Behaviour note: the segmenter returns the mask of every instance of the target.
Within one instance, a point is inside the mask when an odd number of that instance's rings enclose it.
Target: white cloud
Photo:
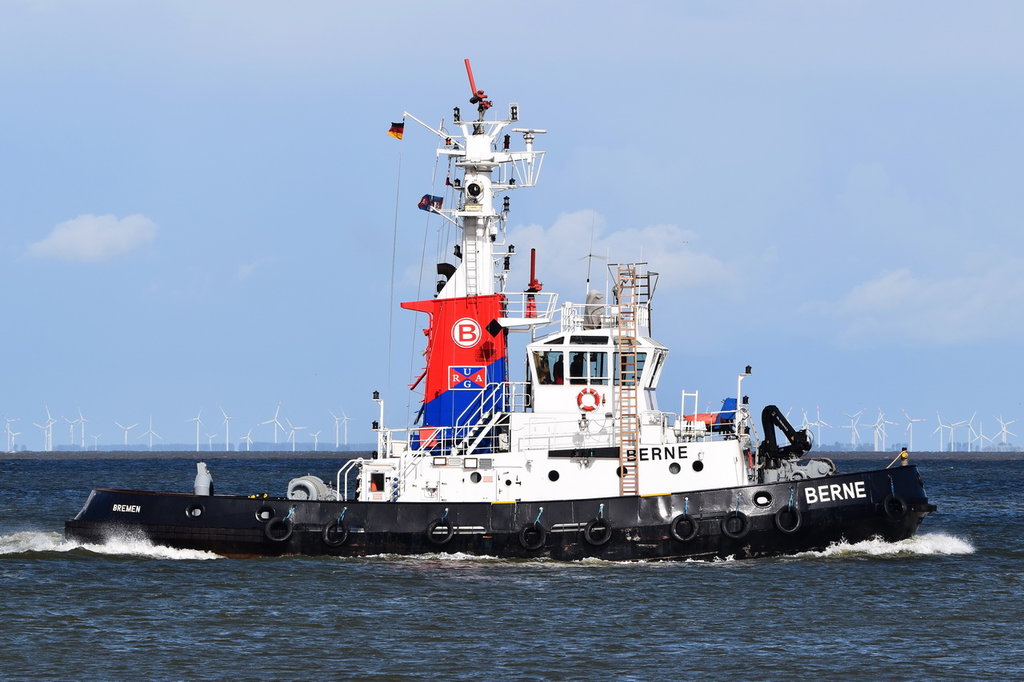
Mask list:
[[[248,263],[244,263],[237,266],[236,273],[236,279],[240,281],[248,279],[252,276],[265,265],[270,262],[270,259],[264,258],[259,258]]]
[[[669,224],[624,229],[605,234],[605,222],[603,217],[589,209],[560,215],[549,228],[539,225],[519,226],[510,231],[508,242],[517,245],[519,260],[512,276],[514,282],[527,280],[521,273],[529,267],[528,252],[535,245],[538,249],[538,277],[547,288],[565,295],[580,297],[587,272],[587,254],[594,254],[591,269],[592,288],[602,289],[608,261],[623,263],[643,261],[648,263],[650,271],[659,273],[659,290],[732,287],[738,283],[738,271],[710,254],[695,250],[692,244],[700,238],[694,232]]]
[[[829,313],[842,321],[840,337],[845,344],[862,345],[917,344],[935,346],[946,346],[979,341],[1010,338],[1024,333],[1024,283],[1020,276],[1024,263],[1017,259],[989,257],[971,263],[966,272],[943,278],[926,278],[913,275],[909,269],[898,269],[857,285],[842,299],[827,306]]]
[[[129,215],[120,219],[112,215],[97,215],[85,214],[65,222],[58,224],[48,236],[42,240],[29,245],[28,254],[33,257],[82,262],[99,262],[117,257],[155,239],[158,227],[151,220],[140,214]]]

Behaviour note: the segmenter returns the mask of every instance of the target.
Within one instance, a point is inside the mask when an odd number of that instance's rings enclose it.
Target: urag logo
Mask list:
[[[484,366],[449,367],[449,388],[454,390],[467,389],[483,389],[486,385],[486,374]]]

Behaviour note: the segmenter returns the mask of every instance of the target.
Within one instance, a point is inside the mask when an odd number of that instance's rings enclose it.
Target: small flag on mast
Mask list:
[[[425,194],[418,203],[418,208],[425,211],[440,210],[443,202],[443,197],[436,196]]]
[[[404,121],[400,122],[392,122],[391,126],[388,132],[389,135],[395,138],[400,140],[403,138],[404,130]]]

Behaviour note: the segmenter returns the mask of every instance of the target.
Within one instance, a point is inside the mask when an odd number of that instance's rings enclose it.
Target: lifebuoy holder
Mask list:
[[[581,390],[577,397],[577,402],[579,409],[585,412],[590,412],[595,410],[603,402],[601,396],[596,389],[587,387]]]

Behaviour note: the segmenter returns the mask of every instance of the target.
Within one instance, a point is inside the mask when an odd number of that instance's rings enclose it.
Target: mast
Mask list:
[[[427,339],[422,424],[418,442],[419,447],[443,447],[444,441],[459,441],[463,429],[507,408],[505,390],[508,382],[507,337],[508,327],[545,321],[537,316],[525,323],[525,294],[520,294],[514,306],[505,291],[506,264],[514,249],[504,247],[505,222],[509,211],[509,198],[505,195],[498,208],[499,196],[512,190],[536,185],[544,153],[533,148],[535,137],[547,131],[522,128],[507,129],[519,119],[519,105],[510,103],[505,120],[486,119],[493,105],[483,90],[477,87],[468,58],[465,62],[471,93],[469,103],[476,107],[476,120],[463,120],[459,106],[454,108],[452,123],[459,133],[433,128],[405,113],[441,139],[437,154],[450,157],[456,176],[449,179],[454,198],[452,208],[428,207],[461,229],[461,237],[455,253],[462,260],[455,268],[439,265],[439,272],[448,275],[434,299],[403,303],[401,307],[429,314],[430,318]],[[512,133],[522,133],[525,148],[515,151],[511,150]]]

